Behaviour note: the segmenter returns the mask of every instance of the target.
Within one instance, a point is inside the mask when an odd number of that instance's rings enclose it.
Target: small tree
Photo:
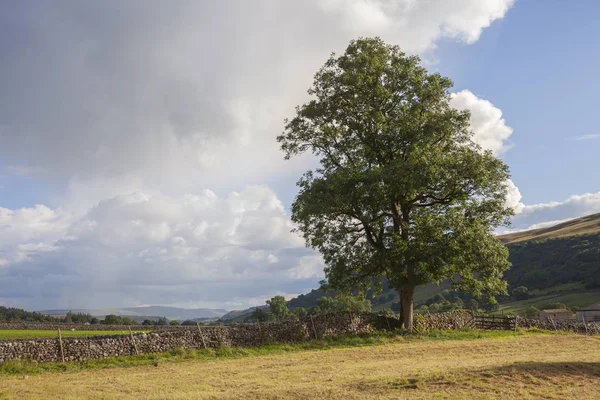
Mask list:
[[[568,309],[568,308],[564,303],[556,302],[546,304],[543,308],[543,310],[556,309]]]
[[[173,320],[169,322],[169,325],[172,326],[178,326],[180,325],[179,321],[175,320]]]
[[[473,312],[477,312],[479,309],[479,304],[477,300],[472,298],[467,303],[467,309],[471,310]]]
[[[269,317],[269,315],[265,310],[261,308],[258,308],[253,311],[251,315],[253,319],[259,322],[264,322],[268,321]]]
[[[169,322],[167,318],[165,317],[160,317],[157,322],[156,325],[163,326],[165,326],[169,324]]]
[[[289,310],[287,307],[287,302],[283,296],[278,295],[265,302],[270,308],[271,312],[277,320],[282,320],[289,314]]]
[[[528,318],[535,318],[535,319],[539,318],[540,312],[540,310],[534,306],[529,306],[525,311],[525,316]]]
[[[293,312],[297,317],[301,318],[306,316],[307,315],[307,311],[306,308],[302,307],[298,307],[294,309]]]
[[[524,286],[520,286],[512,290],[512,296],[517,300],[525,300],[529,298],[529,295],[528,288]]]
[[[513,212],[506,206],[508,167],[488,151],[483,151],[473,140],[469,112],[456,110],[450,106],[452,81],[437,74],[429,74],[419,63],[419,57],[406,56],[397,46],[388,45],[376,37],[352,41],[342,56],[330,58],[316,75],[309,93],[313,99],[296,109],[296,116],[286,122],[285,132],[277,138],[287,159],[309,151],[320,157],[320,168],[306,173],[299,181],[299,192],[292,206],[292,217],[308,245],[320,251],[326,264],[325,273],[328,286],[349,293],[355,290],[381,289],[383,276],[400,293],[401,317],[407,330],[412,330],[415,287],[452,280],[455,288],[494,299],[494,295],[505,293],[506,285],[501,276],[509,266],[507,249],[493,234],[496,227],[506,224]]]

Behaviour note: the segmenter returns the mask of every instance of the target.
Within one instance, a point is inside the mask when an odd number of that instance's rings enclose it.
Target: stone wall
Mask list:
[[[574,319],[568,320],[554,320],[542,321],[538,319],[529,319],[518,317],[517,322],[518,327],[525,328],[536,328],[553,331],[552,330],[568,331],[583,334],[600,334],[600,323],[588,323],[578,322]]]
[[[65,361],[79,361],[137,354],[164,352],[180,347],[184,348],[249,347],[271,342],[300,342],[334,335],[367,333],[380,329],[393,329],[399,327],[399,320],[393,316],[385,317],[367,313],[361,314],[344,313],[338,314],[322,315],[280,322],[208,327],[183,327],[146,333],[133,333],[133,340],[130,335],[98,336],[86,338],[62,338]],[[56,362],[63,361],[59,339],[25,339],[23,340],[0,341],[0,363],[9,360],[26,359],[42,362]]]

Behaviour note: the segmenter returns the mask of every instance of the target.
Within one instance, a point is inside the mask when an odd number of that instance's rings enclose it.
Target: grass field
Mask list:
[[[377,399],[381,398],[404,399],[535,399],[589,399],[600,398],[600,338],[571,335],[552,335],[521,333],[514,335],[503,333],[479,334],[479,340],[469,333],[441,333],[433,337],[408,339],[401,337],[377,339],[370,346],[330,348],[318,351],[286,351],[281,347],[268,350],[265,355],[210,357],[185,361],[182,353],[178,357],[160,359],[157,366],[141,364],[127,368],[106,368],[66,372],[50,372],[27,376],[20,374],[5,375],[0,378],[0,398],[51,398],[74,399],[92,398],[149,399]]]
[[[0,340],[24,339],[41,338],[54,338],[58,337],[58,332],[55,330],[0,330]],[[101,331],[85,330],[75,331],[65,330],[61,332],[63,337],[83,337],[107,335],[112,335],[129,334],[129,331]]]
[[[525,310],[530,306],[534,306],[541,310],[547,303],[563,303],[569,307],[580,307],[589,305],[600,301],[600,292],[596,291],[594,292],[575,292],[560,294],[554,294],[542,296],[536,296],[526,300],[509,302],[500,304],[498,310],[494,313],[513,314],[523,315]]]

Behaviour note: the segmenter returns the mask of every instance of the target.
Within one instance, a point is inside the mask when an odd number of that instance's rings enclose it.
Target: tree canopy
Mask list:
[[[305,173],[298,183],[299,192],[292,206],[292,217],[308,245],[320,251],[326,264],[326,284],[337,290],[354,291],[380,286],[383,275],[400,294],[402,318],[407,329],[412,330],[413,299],[414,287],[448,279],[459,289],[490,297],[507,291],[502,275],[509,266],[507,249],[492,235],[495,228],[508,223],[512,210],[505,206],[508,166],[476,144],[469,126],[469,111],[458,111],[450,106],[452,81],[436,73],[431,75],[419,64],[419,57],[405,55],[398,46],[388,45],[378,38],[367,38],[352,41],[342,56],[332,55],[316,75],[309,93],[312,100],[296,108],[296,117],[286,121],[285,131],[277,138],[287,159],[309,151],[319,158],[320,167]]]
[[[285,318],[289,314],[289,310],[287,306],[287,303],[284,297],[280,295],[278,295],[265,302],[270,308],[271,313],[274,315],[277,320],[281,320]]]

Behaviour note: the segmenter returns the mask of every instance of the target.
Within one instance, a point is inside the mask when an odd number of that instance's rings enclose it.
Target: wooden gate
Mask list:
[[[475,328],[479,329],[488,330],[516,330],[517,324],[517,317],[511,315],[507,316],[489,315],[474,315],[473,319]]]

